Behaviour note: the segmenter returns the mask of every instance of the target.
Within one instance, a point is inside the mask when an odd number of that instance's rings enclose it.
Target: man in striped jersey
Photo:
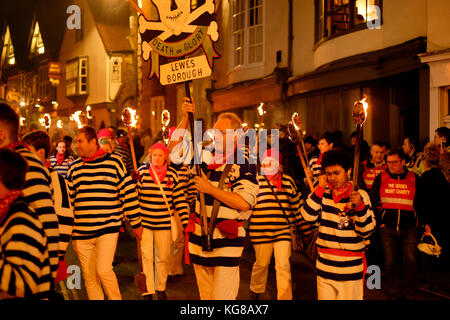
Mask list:
[[[364,276],[366,268],[366,263],[364,251],[365,247],[364,239],[371,235],[375,227],[375,219],[368,194],[363,190],[354,191],[352,184],[349,180],[352,162],[349,154],[345,150],[337,149],[324,153],[322,163],[325,173],[319,177],[318,184],[314,190],[309,196],[301,209],[301,213],[304,219],[311,222],[319,220],[319,235],[316,243],[318,248],[318,257],[316,262],[317,274],[317,291],[319,300],[359,300],[363,299]]]
[[[250,219],[249,230],[250,237],[254,247],[256,260],[253,266],[250,284],[251,297],[258,300],[260,294],[265,293],[267,278],[271,256],[275,255],[275,265],[277,285],[277,300],[292,300],[292,291],[290,259],[291,253],[291,244],[290,225],[300,223],[301,219],[299,209],[302,201],[294,181],[291,177],[283,173],[280,164],[283,160],[277,149],[270,149],[265,152],[261,165],[264,175],[258,175],[259,191],[257,203],[254,208]]]
[[[122,220],[125,214],[130,222],[136,237],[141,240],[142,232],[141,220],[137,193],[135,189],[135,185],[127,173],[124,165],[119,156],[106,153],[99,147],[96,133],[94,128],[86,126],[79,130],[75,140],[80,157],[72,163],[67,175],[70,195],[74,208],[75,220],[73,234],[73,245],[80,261],[88,296],[92,300],[100,300],[104,299],[102,287],[110,300],[120,300],[121,296],[117,280],[112,266],[120,228],[122,224]]]
[[[0,299],[9,298],[29,298],[40,299],[47,298],[52,286],[47,240],[43,227],[35,213],[24,199],[23,194],[20,190],[25,182],[25,177],[27,170],[27,163],[21,154],[1,147],[0,152]]]
[[[241,128],[241,120],[233,113],[224,113],[219,116],[214,126],[217,133],[215,137],[215,161],[203,169],[201,177],[195,176],[195,185],[198,192],[204,193],[206,214],[209,218],[213,209],[213,203],[217,200],[218,207],[216,223],[212,236],[212,251],[202,246],[204,240],[200,218],[200,201],[196,202],[195,214],[191,215],[186,231],[189,236],[188,244],[189,254],[185,256],[193,262],[201,300],[235,300],[238,293],[239,285],[239,261],[244,248],[245,232],[242,222],[250,216],[249,210],[255,205],[258,192],[258,185],[256,177],[256,165],[249,164],[247,153],[237,148],[238,143],[237,136],[232,132]],[[188,112],[194,112],[194,105],[185,97],[182,108],[184,116],[178,127],[186,129],[189,123]],[[219,181],[226,166],[230,170],[224,178],[223,189],[218,188]],[[243,164],[239,164],[234,161],[236,154],[245,160]],[[172,150],[175,145],[171,144],[168,149]]]
[[[19,116],[9,105],[0,103],[0,147],[11,149],[21,154],[27,162],[28,167],[25,184],[22,191],[26,202],[30,205],[31,209],[35,210],[39,220],[42,224],[47,237],[52,280],[56,278],[57,271],[59,264],[59,239],[58,220],[52,199],[51,180],[48,170],[38,158],[30,151],[26,145],[18,141],[19,123]]]
[[[53,199],[55,211],[57,215],[59,224],[59,248],[59,267],[55,283],[57,283],[64,280],[67,276],[67,264],[65,258],[65,254],[71,238],[74,221],[73,209],[70,202],[69,197],[67,183],[61,174],[51,168],[50,167],[51,185],[53,192]],[[23,136],[22,141],[27,144],[30,149],[41,161],[45,161],[48,157],[51,147],[50,137],[45,131],[41,130],[33,131]]]

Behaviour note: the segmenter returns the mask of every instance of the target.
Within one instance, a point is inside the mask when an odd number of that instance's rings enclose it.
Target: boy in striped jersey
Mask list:
[[[259,295],[265,292],[269,266],[272,255],[275,255],[275,265],[277,285],[277,300],[292,300],[291,268],[290,267],[291,245],[290,224],[298,224],[301,220],[299,210],[302,200],[293,179],[281,171],[280,163],[283,161],[277,149],[270,149],[265,152],[261,165],[264,176],[258,174],[259,184],[259,191],[257,203],[253,209],[249,227],[249,234],[255,250],[256,261],[253,266],[250,284],[251,296],[257,300]],[[278,199],[283,207],[281,210]],[[272,190],[276,192],[275,196]]]
[[[26,175],[26,180],[22,190],[25,200],[36,213],[39,220],[42,224],[47,237],[52,280],[56,279],[57,270],[59,266],[59,240],[58,219],[56,215],[52,198],[51,183],[51,179],[48,170],[38,158],[30,151],[26,145],[18,141],[19,123],[19,117],[15,111],[7,104],[0,103],[0,147],[4,147],[15,151],[21,154],[27,162],[28,168]]]
[[[40,299],[47,298],[52,286],[47,240],[42,224],[24,199],[23,194],[20,190],[25,182],[25,174],[27,170],[27,163],[21,155],[3,147],[0,151],[0,299],[11,298],[29,298]]]
[[[104,300],[102,286],[110,300],[120,300],[121,296],[116,277],[112,265],[122,220],[125,214],[129,220],[136,238],[141,239],[142,231],[140,212],[137,194],[135,190],[135,185],[127,173],[124,165],[119,156],[106,153],[99,147],[96,133],[94,128],[86,126],[80,129],[75,139],[80,158],[73,162],[68,172],[67,177],[71,200],[74,207],[75,220],[73,234],[73,245],[80,261],[88,296],[92,300]]]
[[[241,120],[233,113],[224,113],[219,116],[213,128],[219,133],[215,137],[215,161],[204,167],[200,177],[196,176],[194,180],[197,191],[203,193],[205,197],[205,209],[207,216],[211,217],[214,201],[218,200],[217,222],[213,231],[211,244],[212,251],[202,246],[203,240],[200,216],[200,201],[196,202],[195,214],[191,214],[186,230],[189,254],[185,255],[193,262],[201,300],[235,300],[238,293],[239,285],[239,261],[244,248],[245,232],[242,222],[250,216],[250,209],[255,205],[258,192],[258,185],[256,177],[256,165],[249,164],[248,157],[248,152],[238,149],[238,140],[233,131],[241,128]],[[188,112],[194,112],[195,107],[186,97],[182,106],[184,117],[178,128],[187,129],[189,122]],[[223,189],[218,188],[220,177],[227,166],[230,170],[224,180],[224,185]],[[236,155],[245,160],[243,164],[238,164],[234,160]],[[168,146],[171,151],[179,141],[174,141]]]
[[[371,235],[375,227],[375,219],[368,194],[363,190],[354,191],[352,183],[349,179],[352,162],[348,153],[344,150],[336,149],[323,154],[322,165],[326,174],[319,176],[318,184],[314,190],[309,196],[301,209],[301,213],[304,219],[311,222],[319,220],[319,235],[316,243],[318,248],[318,256],[316,264],[317,272],[317,291],[319,300],[363,300],[363,294],[364,276],[366,268],[366,263],[364,251],[365,247],[364,239]]]

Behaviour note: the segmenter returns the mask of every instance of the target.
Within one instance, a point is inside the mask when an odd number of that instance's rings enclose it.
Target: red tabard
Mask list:
[[[372,168],[367,167],[367,160],[363,162],[364,169],[363,176],[364,182],[367,188],[370,190],[377,175],[385,171],[387,167],[387,166],[384,162],[384,164],[380,166],[376,166]]]
[[[400,180],[391,178],[387,171],[381,173],[381,178],[380,197],[383,209],[397,209],[410,211],[414,211],[413,204],[415,193],[415,174],[409,170],[405,178]]]

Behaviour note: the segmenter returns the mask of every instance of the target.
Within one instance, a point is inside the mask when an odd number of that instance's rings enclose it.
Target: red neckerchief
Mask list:
[[[232,152],[227,155],[227,154],[216,153],[212,161],[208,166],[207,168],[210,170],[212,170],[216,169],[226,163],[234,156],[234,152]]]
[[[83,165],[87,162],[93,161],[103,156],[103,155],[107,153],[101,148],[99,148],[92,156],[88,158],[82,157],[83,163]]]
[[[2,223],[10,209],[11,206],[18,197],[23,195],[23,192],[20,190],[15,190],[8,192],[4,197],[0,198],[0,223]]]
[[[157,175],[160,183],[162,183],[165,178],[167,171],[167,164],[165,164],[159,168],[155,166],[152,164],[148,164],[148,169],[151,175],[154,182],[156,183],[157,181],[154,176],[153,171],[150,167],[150,166],[153,168]]]
[[[29,146],[22,142],[18,141],[17,142],[11,143],[3,147],[4,148],[6,148],[14,151],[18,146],[21,146],[28,150],[30,150]]]
[[[266,175],[266,176],[273,185],[279,190],[282,188],[282,174],[279,172],[273,175]]]
[[[63,153],[59,153],[59,151],[56,155],[57,164],[60,165],[64,162],[65,156],[65,154]]]
[[[342,187],[337,190],[336,191],[343,191],[343,192],[338,195],[335,194],[335,192],[335,190],[332,189],[330,185],[329,186],[329,187],[332,192],[332,197],[335,203],[338,203],[343,199],[350,196],[351,193],[353,189],[352,183],[348,182],[347,185],[346,185]]]
[[[321,164],[323,153],[321,153],[318,158],[317,162],[316,163],[317,165],[321,165]]]

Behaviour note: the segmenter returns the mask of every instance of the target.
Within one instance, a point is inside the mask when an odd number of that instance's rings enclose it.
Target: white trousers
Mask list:
[[[194,264],[194,269],[199,290],[200,298],[202,300],[236,300],[239,288],[240,275],[238,266],[234,267],[225,267],[221,266],[215,267],[207,267]]]
[[[266,288],[267,279],[270,261],[273,254],[275,259],[276,280],[277,286],[277,300],[292,300],[292,287],[290,259],[291,253],[291,242],[285,241],[278,241],[272,243],[256,244],[254,245],[256,261],[253,265],[250,284],[250,289],[256,293],[264,293]]]
[[[317,275],[317,286],[318,300],[363,300],[363,280],[345,281],[336,281],[323,278]]]
[[[113,261],[117,245],[119,233],[106,234],[96,238],[84,240],[73,240],[73,246],[80,262],[85,283],[87,293],[89,300],[104,300],[103,288],[109,300],[122,300],[116,276],[113,270]]]
[[[171,253],[169,257],[169,275],[180,275],[184,274],[183,266],[183,262],[182,262],[185,245],[185,240],[183,226],[181,221],[177,214],[175,215],[176,219],[175,220],[177,223],[179,232],[176,241],[172,242],[171,247]]]
[[[166,285],[169,269],[169,258],[171,251],[171,230],[150,230],[144,227],[141,243],[141,247],[143,270],[146,277],[147,294],[155,294],[155,289],[158,291],[166,291]]]

